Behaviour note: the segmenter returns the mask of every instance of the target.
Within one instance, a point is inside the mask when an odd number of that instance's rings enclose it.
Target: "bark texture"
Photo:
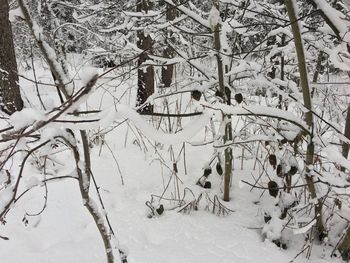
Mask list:
[[[12,33],[11,24],[9,20],[9,5],[7,0],[0,0],[0,67],[0,109],[6,113],[10,114],[23,108],[23,101],[22,101],[18,83],[18,79],[16,59],[14,46]]]
[[[340,252],[343,259],[344,260],[348,262],[350,259],[350,227],[348,227],[346,231],[345,235],[343,239],[338,247],[339,252]],[[345,137],[349,139],[350,137],[350,103],[348,106],[344,133]],[[349,150],[350,147],[348,143],[344,142],[342,144],[342,152],[343,156],[347,159],[348,158]],[[341,171],[345,172],[345,167],[341,167]]]
[[[213,25],[214,43],[214,47],[216,51],[217,64],[218,68],[218,74],[219,90],[224,102],[229,105],[231,104],[231,92],[229,88],[225,87],[224,78],[224,64],[222,60],[221,53],[221,48],[220,33],[221,27],[220,23],[215,24],[217,25]],[[232,169],[233,153],[231,147],[226,147],[224,153],[224,186],[223,201],[230,201],[230,185],[232,174]],[[223,143],[227,143],[227,142],[232,140],[232,124],[231,117],[224,113],[222,121],[225,127],[225,131],[223,135]],[[219,0],[213,0],[213,6],[219,11]]]
[[[339,252],[341,253],[342,259],[346,261],[347,262],[349,262],[350,258],[350,228],[348,228],[344,237],[342,241],[338,247]]]
[[[138,69],[138,88],[137,93],[136,106],[140,106],[144,104],[147,100],[149,96],[151,96],[154,92],[154,70],[153,66],[148,66],[146,67],[142,67]],[[152,53],[152,40],[151,36],[144,33],[144,31],[139,31],[137,34],[137,47],[140,49],[145,51],[139,57],[138,62],[138,66],[140,67],[146,60],[150,59],[148,54]],[[143,12],[147,13],[150,7],[148,1],[144,0],[138,0],[136,10],[138,12]],[[141,114],[146,112],[149,113],[153,112],[153,105],[146,105],[138,110]]]
[[[326,236],[326,232],[324,227],[323,220],[322,206],[323,204],[321,199],[317,198],[316,188],[311,173],[310,166],[313,166],[314,156],[313,129],[314,125],[312,111],[311,113],[312,107],[311,94],[309,84],[308,76],[305,59],[304,48],[296,12],[294,4],[294,0],[285,0],[285,3],[288,15],[291,22],[292,31],[294,38],[296,53],[297,53],[298,67],[300,75],[300,81],[303,95],[304,105],[308,110],[305,114],[305,120],[309,128],[311,133],[308,137],[308,142],[306,154],[305,167],[306,165],[305,179],[307,184],[311,199],[317,200],[315,207],[315,211],[316,225],[319,238],[321,240]]]
[[[166,66],[162,68],[161,74],[163,87],[165,88],[170,87],[170,86],[172,82],[174,66],[173,64]],[[175,53],[174,51],[168,43],[169,40],[172,41],[175,39],[172,37],[173,32],[170,28],[167,32],[166,41],[165,40],[166,47],[162,55],[166,58],[173,58]],[[166,20],[169,21],[173,21],[176,17],[176,11],[175,7],[169,5],[167,6],[166,15]]]

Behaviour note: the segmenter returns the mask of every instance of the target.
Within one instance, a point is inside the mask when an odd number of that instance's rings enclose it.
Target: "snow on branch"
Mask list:
[[[211,28],[210,25],[210,23],[206,20],[202,18],[202,17],[191,10],[182,5],[183,4],[179,5],[175,4],[172,0],[164,0],[164,2],[174,7],[180,11],[184,14],[185,14],[189,17],[203,26],[209,29]]]
[[[287,121],[292,123],[309,133],[309,129],[306,123],[301,119],[292,113],[280,109],[264,106],[255,105],[251,106],[237,106],[235,107],[228,105],[220,103],[211,104],[206,102],[201,103],[202,106],[216,110],[220,110],[224,114],[240,116],[245,115],[251,115],[261,117],[269,117]]]
[[[67,99],[70,95],[67,89],[67,84],[69,81],[61,65],[58,61],[55,50],[45,41],[45,38],[41,28],[39,26],[33,19],[26,5],[23,0],[18,0],[19,7],[31,32],[37,43],[45,59],[49,66],[52,73],[56,79],[57,83],[58,83],[58,87]]]
[[[322,16],[325,20],[327,24],[331,27],[334,32],[339,38],[343,38],[347,32],[347,28],[346,24],[340,19],[345,16],[344,15],[332,7],[327,1],[323,0],[310,0],[321,10],[322,14]]]
[[[14,126],[15,130],[2,135],[2,139],[1,142],[6,141],[22,138],[28,136],[44,127],[58,119],[62,115],[70,109],[75,109],[84,101],[87,96],[91,94],[91,91],[96,82],[98,78],[98,75],[94,75],[82,88],[59,107],[56,109],[48,113],[42,114],[37,111],[26,109],[16,112],[12,115],[10,119],[10,123]],[[33,113],[35,113],[33,117]],[[29,129],[26,131],[24,130]]]
[[[63,108],[59,111],[56,111],[52,114],[46,115],[35,111],[35,119],[34,123],[22,123],[24,119],[27,119],[27,115],[33,113],[32,111],[25,111],[17,112],[12,119],[14,123],[12,124],[19,129],[17,129],[6,134],[3,134],[1,141],[9,141],[27,136],[45,127],[50,128],[63,129],[68,128],[78,130],[91,129],[101,127],[101,126],[106,127],[110,125],[115,121],[121,119],[127,119],[148,138],[167,145],[182,143],[189,140],[201,130],[209,121],[212,116],[212,111],[190,115],[202,115],[193,120],[182,130],[176,133],[169,134],[161,132],[150,125],[147,122],[137,111],[126,105],[119,104],[88,118],[83,118],[66,114],[69,105]],[[73,102],[79,100],[80,96],[73,96]],[[23,132],[21,131],[30,127],[27,131]]]
[[[164,133],[157,130],[152,126],[147,123],[137,112],[128,106],[120,104],[116,106],[116,112],[112,112],[113,119],[118,118],[126,118],[132,122],[135,127],[136,127],[147,137],[158,142],[166,144],[177,144],[182,143],[190,139],[206,126],[212,116],[212,112],[208,111],[204,113],[199,117],[190,122],[187,126],[177,133],[173,134]]]

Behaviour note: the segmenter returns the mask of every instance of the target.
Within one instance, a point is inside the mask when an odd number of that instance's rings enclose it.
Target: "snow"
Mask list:
[[[308,130],[306,123],[296,115],[290,112],[270,107],[257,105],[249,106],[237,106],[233,107],[220,103],[211,104],[206,102],[202,102],[201,104],[202,106],[221,111],[226,114],[233,115],[248,115],[270,117],[284,120],[289,121],[301,127],[306,130]]]
[[[227,23],[232,27],[233,27],[233,30],[239,34],[243,34],[246,33],[247,29],[240,23],[237,20],[233,19],[229,19],[231,20]]]
[[[344,37],[347,31],[347,25],[341,19],[341,18],[345,18],[344,15],[332,7],[330,5],[327,1],[323,0],[314,0],[314,1],[317,5],[319,9],[321,9],[324,14],[329,18],[331,22],[335,25],[341,36],[342,37]]]
[[[325,48],[325,51],[329,54],[329,58],[336,68],[338,68],[345,71],[350,71],[350,60],[345,57],[341,56],[340,58],[339,53],[341,53],[344,49],[345,43],[342,44],[332,49]]]
[[[11,124],[14,126],[15,130],[20,130],[20,129],[31,125],[38,121],[45,119],[45,115],[43,112],[36,110],[32,108],[24,108],[24,109],[11,115],[10,118]]]
[[[154,140],[161,143],[168,144],[177,144],[182,143],[189,140],[207,125],[212,115],[211,111],[203,112],[202,116],[198,117],[192,121],[189,125],[183,128],[182,130],[175,134],[170,134],[162,133],[158,131],[154,128],[145,122],[145,121],[142,117],[129,107],[125,105],[116,105],[116,111],[115,115],[118,119],[118,117],[126,118],[132,122],[144,135],[150,139]]]
[[[278,240],[281,238],[281,232],[283,228],[283,222],[280,218],[279,220],[279,215],[273,214],[271,220],[266,224],[265,224],[262,230],[262,232],[265,236],[266,234],[266,238],[271,241]]]
[[[211,26],[212,30],[214,30],[214,27],[221,23],[220,13],[218,9],[213,5],[209,13],[209,18],[208,16],[209,23]]]
[[[252,170],[235,171],[231,201],[224,204],[235,212],[225,217],[217,217],[205,209],[205,198],[198,211],[193,211],[189,214],[178,213],[174,203],[162,201],[166,209],[164,215],[152,218],[147,218],[148,210],[144,203],[149,200],[152,193],[162,194],[162,181],[171,178],[171,172],[161,172],[159,165],[150,154],[144,155],[137,146],[130,144],[124,148],[126,125],[106,135],[106,141],[116,154],[125,180],[125,186],[121,185],[118,173],[115,168],[114,161],[106,147],[102,146],[101,155],[97,146],[91,149],[93,164],[92,170],[98,185],[117,239],[115,243],[117,247],[121,247],[128,252],[128,261],[132,263],[147,262],[158,263],[197,262],[206,263],[233,262],[243,263],[260,262],[264,263],[277,262],[289,262],[300,250],[299,245],[291,243],[287,251],[282,250],[270,241],[279,238],[283,221],[276,216],[266,225],[262,224],[259,209],[254,203],[260,196],[259,192],[249,192],[247,187],[240,188],[239,182],[247,177]],[[43,187],[34,188],[17,203],[6,218],[7,224],[0,226],[0,235],[10,237],[8,241],[1,240],[0,253],[4,263],[17,263],[24,258],[26,263],[46,262],[51,263],[65,262],[70,263],[104,263],[105,258],[103,245],[92,219],[83,206],[76,180],[64,179],[47,182],[48,192],[48,206],[40,216],[26,218],[29,224],[25,225],[21,221],[26,212],[31,213],[39,211],[44,199]],[[202,172],[202,164],[208,164],[208,158],[212,155],[211,145],[203,148],[187,148],[188,175],[185,175],[181,163],[178,167],[179,171],[178,176],[183,182],[180,187],[191,187],[196,197],[204,190],[194,184]],[[145,122],[133,109],[126,105],[116,105],[116,110],[112,111],[108,109],[112,121],[116,118],[127,118],[141,130],[150,132],[150,138],[166,143],[183,140],[188,134],[195,136],[194,128],[189,127],[184,135],[163,135],[147,128]],[[66,169],[60,169],[55,172],[55,177],[68,175],[75,170],[73,156],[60,154]],[[190,121],[199,132],[212,116],[212,111],[208,111]],[[206,190],[211,197],[218,193],[221,182],[219,177],[209,176],[214,188]],[[302,254],[296,262],[324,263],[330,262],[328,258],[323,259],[315,253],[308,262]],[[24,173],[28,180],[26,186],[30,186],[40,182],[31,178],[38,172],[34,169],[27,167]],[[55,134],[55,130],[48,129],[46,137]],[[96,192],[91,188],[92,199],[97,200]],[[267,236],[265,242],[261,238],[262,232]],[[1,198],[6,198],[6,193],[1,191]],[[271,204],[271,199],[267,198],[265,202]],[[8,188],[9,198],[13,192]],[[274,209],[274,204],[265,209]],[[304,234],[298,233],[302,241]],[[169,197],[172,193],[166,193],[165,197]],[[263,113],[268,111],[262,107]]]
[[[127,16],[142,17],[147,17],[158,16],[159,14],[159,12],[154,11],[150,10],[148,11],[146,12],[148,13],[140,12],[132,12],[126,11],[122,12]]]
[[[288,30],[284,27],[279,27],[275,29],[270,31],[268,35],[268,37],[274,36],[278,35],[282,33],[290,37],[291,38],[293,38],[293,36],[292,32]]]
[[[175,204],[163,202],[166,207],[165,214],[151,219],[147,218],[148,209],[144,203],[150,199],[150,193],[162,193],[159,165],[155,162],[150,162],[153,158],[144,154],[131,145],[124,147],[125,127],[107,135],[106,141],[116,153],[125,181],[125,186],[121,185],[113,159],[104,145],[100,156],[96,147],[92,147],[93,172],[98,184],[117,238],[117,247],[127,248],[129,263],[146,262],[158,263],[169,262],[199,262],[203,263],[236,262],[248,263],[258,261],[263,263],[278,262],[288,262],[296,255],[298,247],[294,245],[290,251],[282,251],[269,241],[279,237],[282,221],[276,217],[268,224],[264,226],[260,224],[260,216],[258,208],[254,203],[260,193],[247,191],[247,187],[239,188],[239,182],[246,177],[250,170],[235,173],[232,192],[232,201],[224,204],[236,212],[226,217],[218,217],[205,210],[205,201],[198,211],[193,211],[189,214],[177,213],[177,209],[169,210]],[[43,201],[43,188],[35,188],[23,197],[7,217],[7,224],[0,227],[1,235],[10,237],[8,241],[1,240],[0,253],[5,263],[17,263],[19,258],[13,255],[20,249],[20,258],[26,258],[26,263],[46,262],[55,263],[64,261],[68,263],[101,263],[106,261],[101,240],[94,224],[82,205],[76,180],[67,179],[48,182],[48,205],[43,214],[36,217],[27,217],[28,223],[26,227],[21,221],[24,214],[39,211]],[[188,175],[184,174],[183,168],[179,165],[179,176],[186,186],[193,188],[196,196],[203,191],[195,186],[195,181],[202,171],[196,163],[206,163],[211,152],[210,146],[203,148],[189,148],[186,154],[188,158]],[[138,124],[139,120],[132,118],[136,111],[125,105],[117,105],[117,114]],[[74,160],[68,155],[62,155],[63,161],[66,167],[74,170]],[[311,263],[325,263],[329,260],[313,256]],[[209,177],[216,188],[220,185],[220,178]],[[211,116],[210,110],[205,115],[196,118],[203,119],[203,125]],[[60,170],[55,176],[68,175],[67,170]],[[33,184],[39,182],[29,176],[28,181]],[[261,232],[266,234],[267,240],[261,241]],[[218,193],[214,189],[207,192],[212,196]],[[307,262],[302,255],[297,262]],[[170,173],[165,172],[164,179],[170,178]],[[97,200],[93,189],[91,189],[92,197]],[[54,130],[48,130],[47,135],[54,134]],[[24,173],[29,173],[35,175],[35,169]],[[146,129],[140,125],[140,129]]]
[[[293,233],[296,234],[303,234],[307,232],[309,230],[310,230],[313,225],[315,225],[316,221],[316,219],[314,219],[314,220],[307,224],[303,227],[295,229],[293,229]]]
[[[125,12],[122,17],[122,26],[113,21],[108,28],[100,28],[100,33],[111,33],[126,29],[126,35],[120,37],[126,43],[121,52],[140,52],[135,43],[129,42],[133,33],[138,30],[144,30],[157,40],[157,31],[169,27],[177,38],[173,47],[177,55],[170,59],[153,56],[141,66],[176,64],[176,73],[172,87],[165,91],[156,90],[147,100],[156,107],[176,104],[176,111],[186,113],[200,111],[200,115],[182,119],[140,115],[133,105],[137,83],[134,71],[122,66],[98,79],[98,84],[62,114],[57,114],[60,103],[54,86],[39,85],[43,100],[52,111],[38,110],[35,85],[21,78],[20,85],[25,92],[26,108],[0,123],[6,127],[13,125],[15,131],[25,128],[34,129],[54,115],[53,120],[27,138],[19,140],[15,147],[1,153],[1,161],[14,154],[5,164],[10,173],[9,179],[2,168],[0,175],[0,213],[13,197],[14,190],[18,190],[16,201],[0,226],[0,262],[11,263],[64,262],[104,263],[106,259],[103,243],[94,221],[84,205],[89,205],[99,217],[97,224],[108,225],[106,216],[116,236],[110,236],[113,248],[107,251],[119,256],[119,248],[126,252],[129,263],[197,262],[206,263],[296,262],[325,263],[342,261],[329,255],[346,224],[339,225],[336,216],[348,217],[349,212],[346,202],[324,221],[331,234],[323,244],[313,243],[310,260],[306,259],[307,251],[298,255],[308,243],[307,238],[316,222],[309,206],[318,202],[316,198],[308,202],[305,188],[294,188],[290,193],[280,190],[277,197],[270,196],[266,188],[272,179],[282,187],[286,179],[276,176],[276,168],[269,164],[269,155],[274,154],[286,174],[292,166],[298,169],[293,178],[293,185],[302,186],[305,168],[303,157],[306,144],[301,140],[299,149],[294,149],[291,141],[282,145],[281,138],[293,139],[302,130],[311,131],[300,115],[306,110],[298,101],[290,103],[288,111],[276,108],[277,96],[263,96],[254,94],[256,87],[265,89],[269,95],[273,92],[288,99],[290,94],[301,102],[302,97],[295,80],[266,79],[266,69],[262,63],[241,58],[231,57],[231,33],[243,38],[258,32],[244,29],[245,19],[257,18],[252,11],[264,11],[257,1],[251,1],[244,14],[238,8],[232,19],[222,22],[219,11],[214,7],[203,11],[191,2],[176,4],[170,0],[165,0],[166,4],[174,5],[183,14],[173,21],[164,22],[161,12],[151,11],[147,13]],[[341,155],[339,142],[344,136],[334,133],[315,116],[315,143],[316,147],[315,164],[308,167],[315,177],[341,187],[328,193],[328,185],[317,184],[317,195],[325,198],[325,205],[332,206],[338,195],[349,195],[346,173],[337,169],[340,165],[350,170],[350,162]],[[230,66],[225,77],[226,84],[235,92],[254,90],[239,105],[232,99],[233,105],[222,104],[214,94],[217,83],[215,52],[205,49],[203,60],[201,52],[194,47],[196,40],[212,35],[207,31],[203,37],[198,29],[207,30],[216,23],[221,23],[221,41],[224,64]],[[70,68],[75,73],[72,79],[65,72],[54,49],[46,42],[41,28],[34,22],[33,31],[37,39],[43,41],[44,48],[64,82],[72,82],[69,92],[77,91],[104,70],[88,66],[74,56],[69,58]],[[223,162],[223,150],[230,146],[234,153],[231,198],[227,203],[222,200],[223,179],[215,170],[216,162]],[[84,4],[75,7],[73,18],[90,23],[89,28],[95,26],[90,18],[104,6],[102,2],[91,6]],[[293,40],[287,46],[275,49],[264,57],[264,63],[269,64],[269,59],[280,52],[286,57],[286,72],[295,72]],[[87,130],[92,165],[90,186],[83,159],[83,150],[79,130]],[[350,64],[347,58],[338,58],[347,47],[343,44],[325,50],[336,67],[345,67]],[[340,105],[336,112],[322,111],[322,117],[339,130],[343,126],[344,116]],[[229,118],[223,115],[231,115],[235,138],[223,144],[222,135]],[[38,77],[52,83],[51,74],[41,61],[35,61]],[[161,18],[156,23],[135,28],[134,16],[149,18]],[[86,50],[91,53],[108,52],[111,43],[100,38],[103,42]],[[77,174],[77,167],[82,171],[84,189],[89,191],[89,197],[82,201]],[[328,14],[343,32],[343,17],[333,10],[327,10]],[[29,150],[47,140],[47,144],[29,156],[26,165],[20,164]],[[71,150],[66,146],[67,139],[79,151],[81,159],[77,164]],[[222,213],[226,208],[230,211],[223,216],[213,212],[213,200],[220,202]],[[204,94],[199,102],[189,100],[191,90],[200,90]],[[288,28],[276,28],[269,36],[281,34],[292,36]],[[205,189],[197,185],[199,178],[211,183],[212,188]],[[98,113],[69,114],[77,110],[97,110]],[[164,213],[152,216],[151,211],[164,205]],[[316,97],[314,111],[323,110],[321,101]],[[286,207],[293,218],[282,218],[281,214]],[[207,178],[202,178],[204,168],[214,170]],[[313,54],[308,50],[306,55],[311,70]],[[242,5],[240,0],[224,0],[228,4]],[[284,251],[275,244],[281,240],[288,248]],[[92,15],[80,15],[84,8],[93,11]],[[318,0],[321,9],[328,9],[328,4]],[[179,33],[182,29],[191,34],[190,38]],[[192,205],[185,213],[180,210],[188,204]],[[19,189],[14,189],[15,183],[20,179]],[[11,143],[3,143],[2,148],[10,147]],[[243,182],[250,182],[258,188],[249,186]],[[305,31],[305,44],[310,39]],[[30,75],[33,71],[27,70],[23,75]],[[325,99],[332,99],[333,93]]]
[[[24,16],[20,8],[18,7],[14,9],[11,9],[9,12],[9,20],[11,23],[15,22],[16,19],[20,18],[24,19]]]
[[[340,165],[348,169],[350,169],[350,161],[344,158],[337,148],[337,147],[333,145],[330,145],[326,147],[322,150],[327,154],[327,159]]]
[[[189,9],[182,5],[178,5],[176,4],[171,0],[164,0],[164,2],[170,4],[168,5],[174,6],[184,14],[185,14],[189,17],[196,21],[203,26],[207,28],[210,28],[211,26],[208,22],[208,21],[204,19],[199,15],[197,14],[193,11]]]
[[[100,158],[97,154],[97,150],[93,148],[94,162],[93,171],[95,175],[116,235],[122,247],[126,247],[128,251],[128,260],[132,263],[144,262],[161,263],[167,262],[176,263],[180,261],[185,262],[217,263],[222,262],[230,263],[235,262],[241,263],[260,262],[264,263],[277,262],[288,262],[296,255],[279,249],[268,241],[262,242],[259,231],[253,229],[258,217],[256,207],[253,203],[255,193],[246,196],[246,189],[234,188],[232,201],[228,204],[236,212],[227,217],[217,217],[204,210],[195,211],[188,215],[169,210],[161,217],[150,219],[146,216],[147,207],[143,204],[149,199],[151,193],[159,192],[158,166],[154,164],[149,165],[143,154],[135,148],[127,149],[119,146],[124,143],[119,138],[112,148],[118,148],[119,161],[126,176],[126,183],[123,187],[116,176],[111,176],[114,172],[111,163],[111,159],[105,148]],[[105,262],[102,244],[94,224],[82,205],[75,179],[56,182],[51,182],[47,184],[49,192],[48,201],[48,206],[41,216],[40,222],[36,222],[36,218],[27,218],[30,222],[26,227],[20,222],[23,209],[31,212],[28,205],[34,202],[39,202],[40,192],[32,192],[22,200],[7,218],[8,223],[0,228],[1,234],[10,238],[7,242],[1,240],[0,252],[4,263],[18,263],[18,258],[13,254],[20,249],[20,257],[26,259],[26,263],[48,262],[55,263],[64,261],[68,263],[99,263]],[[205,151],[198,149],[190,153],[195,157],[205,157]],[[189,183],[194,179],[192,175],[185,176],[181,170],[181,179]],[[310,263],[325,263],[329,261],[315,257]],[[302,258],[298,262],[309,262]],[[66,163],[72,163],[68,158]],[[240,178],[246,176],[241,173]]]
[[[88,119],[84,119],[70,115],[66,115],[57,119],[57,121],[47,124],[48,128],[55,128],[90,129],[102,127],[108,128],[114,121],[118,121],[126,119],[132,123],[143,134],[150,139],[167,145],[174,144],[179,144],[188,141],[206,126],[211,118],[213,113],[212,111],[206,111],[198,117],[194,117],[188,125],[176,133],[167,133],[157,130],[144,119],[141,115],[137,113],[135,109],[123,104],[116,104],[116,105]],[[92,119],[93,122],[79,123],[79,121]]]
[[[232,68],[233,69],[226,73],[225,72],[225,76],[229,76],[232,75],[237,74],[248,71],[254,72],[257,68],[257,65],[254,63],[250,63],[243,60],[242,60],[238,62],[236,66]]]

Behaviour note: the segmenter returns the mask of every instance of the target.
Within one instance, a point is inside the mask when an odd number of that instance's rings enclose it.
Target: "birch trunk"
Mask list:
[[[221,27],[219,21],[214,25],[212,25],[213,29],[214,39],[214,47],[216,51],[217,64],[218,68],[218,73],[219,89],[223,99],[224,103],[231,105],[231,93],[229,89],[225,87],[224,78],[224,67],[222,58],[220,53],[221,49],[220,33]],[[224,188],[223,201],[230,201],[230,185],[232,174],[232,165],[233,155],[231,147],[226,147],[224,153]],[[231,119],[230,115],[223,114],[222,122],[225,127],[224,131],[223,140],[224,144],[227,142],[232,140],[232,126]],[[213,0],[213,7],[219,10],[219,0]]]

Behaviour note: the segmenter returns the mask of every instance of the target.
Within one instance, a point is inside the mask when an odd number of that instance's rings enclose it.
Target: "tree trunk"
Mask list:
[[[350,104],[349,104],[347,109],[347,113],[345,126],[344,135],[346,138],[350,139]],[[343,156],[347,159],[348,158],[349,150],[350,147],[348,143],[343,142],[342,148],[342,152]],[[344,171],[346,170],[342,168],[343,172]]]
[[[84,162],[80,158],[79,149],[76,142],[73,144],[64,137],[61,137],[72,150],[75,158],[80,190],[84,205],[87,209],[90,215],[92,216],[102,238],[104,245],[108,263],[112,263],[116,262],[114,256],[117,254],[113,252],[118,248],[113,244],[112,237],[115,234],[108,230],[108,225],[105,221],[102,214],[99,211],[89,195],[89,191],[91,174],[91,162],[88,144],[88,138],[85,130],[81,130],[80,132],[82,140],[84,156]],[[64,102],[62,97],[62,103],[66,103],[71,100],[71,94],[67,90],[67,85],[64,80],[68,77],[65,72],[60,63],[58,63],[56,51],[45,39],[46,32],[41,36],[35,33],[35,24],[31,17],[29,12],[23,0],[18,0],[18,3],[28,26],[33,36],[37,42],[37,44],[47,62],[54,77],[57,86],[64,96],[65,102]],[[86,84],[85,89],[90,90],[95,85],[97,78],[97,74]],[[127,261],[125,253],[119,249],[121,263],[127,263]]]
[[[138,69],[138,85],[136,106],[140,106],[144,104],[147,100],[149,96],[151,96],[154,92],[154,69],[151,65],[146,68],[143,67]],[[149,35],[145,35],[144,31],[138,31],[137,36],[137,47],[140,49],[145,51],[139,56],[138,61],[139,68],[145,61],[149,59],[149,55],[148,54],[152,52],[152,39]],[[142,12],[142,11],[147,13],[149,6],[148,1],[144,0],[137,0],[137,12]],[[148,113],[153,112],[153,105],[146,105],[138,110],[138,111],[142,113]]]
[[[314,153],[313,132],[314,122],[313,124],[312,105],[309,84],[308,76],[305,59],[304,48],[301,36],[301,33],[295,10],[297,8],[295,0],[285,0],[285,3],[287,10],[288,15],[291,22],[292,32],[294,37],[295,47],[297,55],[301,86],[303,94],[304,106],[309,110],[305,114],[305,120],[307,124],[310,129],[311,134],[309,135],[306,156],[305,164],[306,168],[305,178],[311,198],[312,199],[317,201],[315,205],[315,217],[317,221],[316,224],[318,235],[321,240],[325,237],[326,233],[324,227],[322,217],[322,201],[317,198],[316,190],[311,171],[309,167],[313,165]]]
[[[322,67],[322,63],[324,60],[324,56],[321,50],[318,55],[317,60],[315,71],[312,81],[314,83],[316,83],[318,81],[318,77],[320,73]],[[315,93],[316,89],[317,88],[313,87],[311,93],[311,98],[313,98]]]
[[[338,247],[339,252],[341,253],[341,256],[343,260],[349,262],[350,258],[350,227],[349,227],[346,232],[345,236],[342,241]]]
[[[338,249],[341,254],[343,260],[349,261],[350,259],[350,227],[349,227],[346,232],[345,236],[341,242],[338,248]],[[348,106],[344,133],[345,137],[349,139],[350,137],[350,103]],[[342,152],[343,156],[347,159],[348,158],[349,148],[350,148],[348,143],[344,142],[343,141],[342,148]],[[345,172],[345,167],[341,167],[341,171]]]
[[[220,53],[221,49],[220,34],[220,27],[221,29],[220,23],[215,24],[217,25],[213,25],[214,41],[214,47],[216,51],[217,62],[218,68],[218,77],[220,93],[222,95],[224,102],[229,105],[231,104],[231,91],[225,87],[224,82],[224,68],[222,58]],[[233,156],[231,147],[227,147],[224,152],[224,188],[223,201],[230,201],[229,191],[230,193],[230,185],[232,173],[232,164]],[[225,126],[225,132],[223,136],[223,142],[225,143],[228,141],[232,140],[232,131],[231,116],[224,114],[222,121]],[[218,0],[213,0],[213,6],[219,11],[219,4]]]
[[[174,65],[172,64],[166,66],[162,68],[161,74],[162,82],[164,88],[170,87],[172,81]],[[172,34],[173,34],[172,30],[167,30],[167,34],[165,42],[166,46],[165,51],[164,49],[163,56],[166,58],[173,58],[174,56],[174,52],[171,47],[167,43],[169,39],[173,40]],[[176,9],[172,6],[168,5],[167,7],[166,14],[166,20],[169,21],[173,21],[176,17]]]
[[[18,83],[18,79],[16,59],[14,46],[11,25],[9,19],[9,5],[7,0],[0,0],[0,67],[0,109],[6,113],[10,114],[23,108],[23,104]]]

